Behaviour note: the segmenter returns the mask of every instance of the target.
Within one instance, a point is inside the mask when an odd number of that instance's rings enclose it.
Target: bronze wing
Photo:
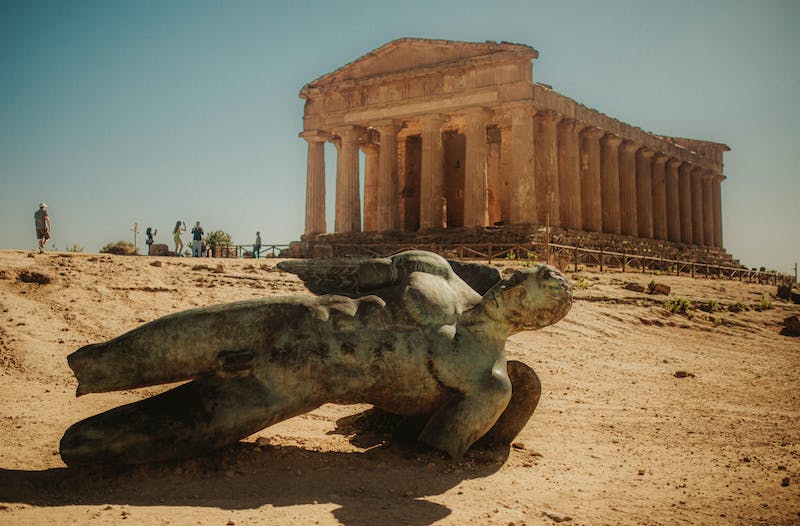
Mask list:
[[[319,259],[300,259],[283,261],[277,264],[279,269],[297,275],[311,292],[317,295],[334,294],[356,297],[396,284],[397,274],[391,258],[321,258]],[[478,263],[453,260],[446,260],[454,272],[458,276],[477,292],[482,295],[502,278],[499,269],[493,266]]]

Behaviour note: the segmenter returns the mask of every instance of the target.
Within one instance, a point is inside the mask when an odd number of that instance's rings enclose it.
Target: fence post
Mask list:
[[[626,255],[624,252],[622,255],[622,263],[621,261],[622,272],[625,273],[626,269]]]
[[[604,257],[603,250],[601,247],[599,258],[600,270],[601,274],[603,271],[603,263]]]
[[[492,244],[491,241],[488,245],[488,264],[490,264],[491,266],[493,253],[492,248]]]
[[[574,247],[574,268],[575,272],[578,272],[578,256],[579,258],[578,251],[578,246]]]
[[[694,278],[695,276],[695,264],[693,260],[690,264],[691,273],[691,277]]]

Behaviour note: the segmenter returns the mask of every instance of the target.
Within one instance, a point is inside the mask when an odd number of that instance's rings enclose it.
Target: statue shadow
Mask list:
[[[346,436],[350,442],[367,450],[352,452],[310,450],[290,445],[239,443],[199,458],[131,466],[90,466],[74,468],[54,468],[38,471],[0,469],[0,502],[24,503],[34,506],[107,505],[212,507],[229,510],[257,509],[266,505],[282,507],[306,504],[331,503],[339,505],[332,513],[343,524],[354,526],[388,523],[427,526],[451,514],[449,507],[420,498],[446,492],[468,479],[485,477],[497,471],[508,458],[509,448],[470,450],[463,460],[453,461],[436,451],[409,440],[385,422],[386,417],[370,411],[338,420],[334,433]]]

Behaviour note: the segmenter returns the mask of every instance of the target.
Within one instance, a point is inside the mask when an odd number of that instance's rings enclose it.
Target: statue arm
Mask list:
[[[454,459],[459,459],[471,445],[492,428],[507,406],[511,398],[511,384],[506,371],[506,360],[500,357],[491,369],[475,376],[468,381],[467,389],[462,391],[462,395],[455,398],[438,409],[430,418],[419,438],[423,442],[450,455]]]

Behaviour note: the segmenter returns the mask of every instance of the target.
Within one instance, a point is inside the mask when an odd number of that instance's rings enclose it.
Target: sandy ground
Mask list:
[[[373,427],[360,425],[369,406],[326,406],[257,433],[241,443],[200,459],[121,468],[65,469],[56,449],[65,429],[79,419],[160,391],[153,389],[74,397],[76,385],[64,357],[86,343],[102,341],[163,315],[196,306],[305,290],[297,278],[276,270],[274,261],[157,258],[78,254],[36,254],[0,250],[0,523],[5,524],[281,524],[505,524],[790,524],[800,524],[800,339],[781,334],[780,322],[800,308],[773,298],[774,287],[739,282],[655,276],[656,281],[672,286],[671,298],[683,297],[701,304],[714,300],[721,310],[715,312],[691,311],[692,317],[667,312],[663,298],[622,289],[627,280],[645,285],[654,277],[637,274],[568,274],[576,285],[576,303],[565,319],[544,331],[518,334],[507,343],[508,354],[535,367],[545,389],[539,408],[512,449],[473,452],[454,463],[434,451],[401,441]],[[736,313],[726,310],[731,303],[758,304],[765,299],[773,308]],[[53,279],[49,284],[36,283],[37,273]],[[676,370],[694,374],[677,379]]]

